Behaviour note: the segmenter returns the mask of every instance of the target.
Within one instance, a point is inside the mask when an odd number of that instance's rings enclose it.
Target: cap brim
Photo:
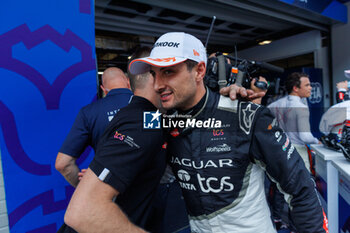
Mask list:
[[[129,70],[131,74],[135,75],[144,73],[149,71],[150,70],[150,66],[162,67],[166,67],[175,65],[183,62],[188,59],[186,58],[175,57],[167,58],[157,58],[148,57],[144,58],[134,59],[129,65]]]

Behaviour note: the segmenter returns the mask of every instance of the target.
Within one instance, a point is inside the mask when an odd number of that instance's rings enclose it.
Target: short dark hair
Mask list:
[[[300,78],[303,77],[310,77],[307,74],[299,72],[293,72],[293,73],[289,75],[286,81],[285,87],[289,95],[293,90],[294,85],[295,86],[299,88],[300,88]]]
[[[198,63],[198,62],[191,60],[187,59],[184,63],[186,64],[188,71],[191,71]]]
[[[149,77],[149,73],[148,72],[143,74],[134,75],[130,73],[129,68],[128,71],[128,76],[130,80],[130,85],[133,92],[135,91],[135,89],[144,87],[145,82],[147,81]],[[128,67],[129,67],[130,62],[138,58],[148,57],[150,55],[151,49],[150,47],[144,46],[139,48],[132,54],[132,55],[130,59],[129,58]]]

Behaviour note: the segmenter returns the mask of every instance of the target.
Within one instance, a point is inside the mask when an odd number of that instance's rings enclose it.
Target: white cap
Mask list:
[[[347,77],[349,80],[350,78],[350,70],[344,70],[344,74],[346,78]]]
[[[189,34],[182,32],[171,32],[162,35],[155,43],[149,57],[141,58],[133,60],[129,65],[129,70],[131,74],[139,74],[144,73],[150,70],[150,66],[165,67],[172,66],[183,62],[188,59],[198,62],[204,62],[206,65],[207,61],[206,50],[201,41],[195,37]]]

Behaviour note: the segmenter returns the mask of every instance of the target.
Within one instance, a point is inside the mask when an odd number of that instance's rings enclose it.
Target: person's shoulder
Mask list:
[[[136,105],[129,103],[128,105],[120,109],[119,110],[114,118],[118,119],[119,120],[127,120],[128,122],[133,121],[138,121],[140,120],[142,116],[142,112]]]
[[[127,94],[128,95],[133,95],[133,93],[130,89],[126,88],[117,88],[110,90],[108,94],[107,93],[107,97],[115,95]]]
[[[121,89],[112,89],[104,98],[100,99],[99,98],[98,104],[113,104],[118,106],[118,105],[122,104],[129,103],[133,95],[133,94],[129,89],[123,88],[119,88]]]
[[[294,107],[299,107],[304,108],[308,106],[306,99],[303,100],[306,102],[302,102],[304,101],[300,98],[296,100],[295,101],[291,100],[293,108]]]
[[[254,103],[249,101],[239,101],[239,105],[240,109],[244,109],[248,108],[251,109],[256,110],[260,108],[261,108],[265,107],[259,104]]]
[[[93,103],[90,103],[80,108],[79,112],[77,116],[78,117],[82,118],[90,116],[93,111],[94,107],[93,107],[95,102],[91,102]]]
[[[156,109],[151,102],[144,98],[139,96],[135,96],[134,94],[130,100],[127,106],[121,109],[121,110],[126,111],[145,111],[148,109]]]
[[[344,108],[342,107],[346,108],[350,107],[350,100],[346,100],[348,101],[341,102],[336,104],[330,107],[333,108]]]
[[[101,111],[101,108],[103,108],[106,106],[100,101],[102,100],[98,100],[86,105],[80,109],[80,115],[81,115],[90,119],[90,118],[94,118],[99,115],[103,113],[103,111]]]
[[[239,110],[240,118],[251,118],[252,121],[257,120],[258,120],[259,117],[265,116],[274,117],[274,115],[272,113],[270,108],[266,106],[258,104],[252,102],[244,101],[240,101],[239,106]]]
[[[221,110],[237,113],[243,111],[243,112],[247,111],[251,111],[255,112],[255,111],[263,106],[252,102],[240,100],[232,100],[228,97],[220,95],[218,98],[218,103],[217,108]]]
[[[149,101],[147,99],[137,96],[133,96],[131,100],[128,105],[122,108],[118,111],[118,117],[122,117],[135,121],[143,122],[144,114],[145,113],[150,112],[157,111],[156,107]]]
[[[239,100],[231,100],[229,97],[220,95],[219,95],[214,96],[218,99],[217,107],[218,109],[227,111],[236,112],[238,107]]]
[[[103,105],[103,102],[104,98],[101,99],[93,100],[94,101],[90,103],[81,108],[81,110],[86,112],[89,111],[93,110],[98,106]]]
[[[130,101],[132,94],[126,99],[121,99],[117,96],[119,95],[108,96],[97,100],[87,105],[82,108],[82,111],[87,112],[93,114],[98,114],[102,112],[105,110],[117,108],[121,108],[127,106]]]
[[[247,135],[248,135],[253,131],[251,130],[254,126],[254,122],[259,118],[261,110],[263,110],[265,107],[261,105],[246,101],[239,101],[238,104],[238,114],[239,126],[242,131]]]
[[[268,108],[272,107],[279,107],[279,105],[280,105],[285,102],[286,102],[287,98],[287,96],[284,96],[280,98],[271,103],[266,107],[270,107]]]

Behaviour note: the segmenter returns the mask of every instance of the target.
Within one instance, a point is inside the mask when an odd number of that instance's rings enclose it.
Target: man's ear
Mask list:
[[[127,85],[128,89],[131,89],[130,83],[130,79],[128,77],[127,80]]]
[[[106,94],[107,96],[108,92],[103,86],[104,85],[100,85],[100,87],[104,93],[105,96]]]
[[[293,92],[298,93],[299,88],[297,86],[293,86]]]
[[[196,67],[196,81],[200,81],[203,80],[204,77],[206,72],[206,66],[204,62],[199,62]]]

